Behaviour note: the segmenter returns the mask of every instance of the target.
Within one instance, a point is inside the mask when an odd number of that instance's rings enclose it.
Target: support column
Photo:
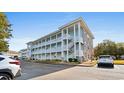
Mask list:
[[[74,26],[74,58],[76,58],[76,36],[75,25]]]
[[[50,44],[50,61],[51,59],[51,42]],[[51,41],[51,35],[50,37],[50,43]]]
[[[79,58],[81,62],[81,52],[80,54],[81,50],[81,45],[80,38],[81,40],[80,36],[81,32],[80,25],[80,23],[78,23],[78,31],[79,43]]]
[[[41,51],[40,54],[40,58],[42,61],[42,45],[40,51]]]
[[[62,61],[64,57],[64,54],[63,51],[64,53],[63,48],[64,47],[63,40],[63,30],[61,30],[61,55]]]
[[[41,58],[40,58],[42,61],[42,52],[40,55]]]
[[[46,59],[46,44],[45,45],[45,61]],[[46,43],[46,39],[45,38],[45,43]]]
[[[57,51],[55,55],[56,57],[57,60]],[[57,41],[56,43],[56,51],[57,49]],[[57,39],[57,33],[56,35],[56,41]]]
[[[68,60],[68,55],[69,57],[68,48],[68,37],[69,39],[68,34],[68,26],[66,30],[67,30],[67,62]]]

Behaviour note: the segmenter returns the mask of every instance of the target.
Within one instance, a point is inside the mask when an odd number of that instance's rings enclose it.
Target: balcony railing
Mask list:
[[[74,38],[70,35],[65,35],[64,34],[63,39],[71,39]]]

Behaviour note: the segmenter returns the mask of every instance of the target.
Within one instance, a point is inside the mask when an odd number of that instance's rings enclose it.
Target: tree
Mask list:
[[[8,43],[8,38],[9,40],[12,36],[11,31],[12,31],[11,29],[11,25],[8,20],[6,15],[4,13],[0,12],[0,52],[6,51],[5,52],[7,51],[9,46]]]
[[[116,43],[112,41],[108,40],[103,40],[103,42],[98,44],[94,49],[94,56],[97,57],[100,55],[110,55],[114,56],[118,59],[120,59],[121,55],[124,55],[124,43]]]
[[[94,52],[95,57],[98,57],[100,55],[111,55],[115,56],[116,54],[116,48],[117,50],[116,43],[115,42],[108,40],[103,40],[103,42],[98,44],[99,45],[95,47]]]
[[[120,55],[124,55],[124,43],[117,43],[117,51],[116,49],[117,55],[117,59],[118,59],[122,56]]]

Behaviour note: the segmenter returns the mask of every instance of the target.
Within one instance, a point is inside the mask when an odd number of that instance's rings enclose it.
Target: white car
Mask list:
[[[114,67],[114,63],[112,57],[113,56],[107,55],[101,55],[100,57],[99,55],[98,62],[98,67],[104,66],[108,67],[112,67],[113,68]]]
[[[0,55],[0,80],[10,80],[15,78],[16,77],[21,75],[21,72],[20,61],[9,58],[8,56]]]

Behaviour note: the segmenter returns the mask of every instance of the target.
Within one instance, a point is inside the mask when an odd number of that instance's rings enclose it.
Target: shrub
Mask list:
[[[52,61],[61,62],[63,60],[57,59],[53,59],[55,60],[49,60]]]
[[[72,62],[72,58],[69,58],[69,62]]]
[[[78,62],[78,59],[74,58],[74,62]]]
[[[78,59],[74,58],[69,58],[69,62],[78,62]]]
[[[51,60],[47,59],[48,60],[30,60],[31,62],[44,63],[53,64],[60,63],[62,61],[58,59]]]

